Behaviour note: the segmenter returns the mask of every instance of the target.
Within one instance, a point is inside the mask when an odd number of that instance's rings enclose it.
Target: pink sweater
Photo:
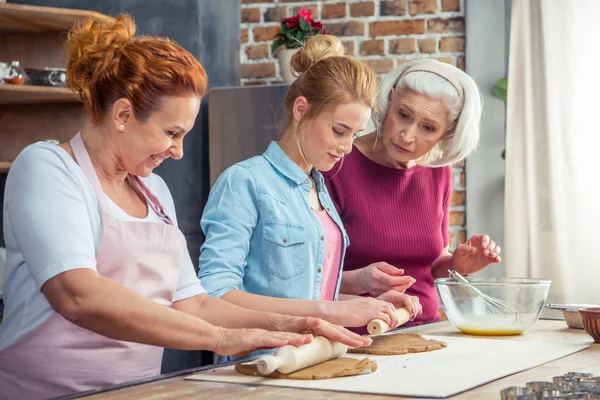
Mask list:
[[[416,278],[416,283],[405,292],[410,295],[418,296],[423,307],[423,314],[405,326],[427,323],[439,320],[438,301],[431,270],[432,265],[448,244],[449,207],[452,184],[451,167],[434,168],[417,166],[404,170],[383,166],[372,161],[355,148],[344,160],[341,169],[337,165],[325,175],[326,185],[342,219],[350,240],[344,263],[344,270],[354,270],[382,260],[405,270],[405,274]]]

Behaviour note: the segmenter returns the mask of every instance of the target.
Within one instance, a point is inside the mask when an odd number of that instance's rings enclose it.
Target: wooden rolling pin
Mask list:
[[[367,330],[370,335],[378,335],[382,334],[391,330],[390,326],[384,321],[380,319],[375,319],[368,323]],[[396,310],[397,321],[396,325],[394,329],[410,320],[410,315],[409,311],[405,308],[400,308]]]
[[[260,374],[267,375],[277,370],[281,373],[290,373],[296,371],[339,357],[347,352],[348,347],[338,342],[332,341],[324,337],[320,336],[313,338],[311,343],[305,345],[299,346],[286,345],[278,349],[274,355],[266,355],[261,357],[257,362],[257,368]]]

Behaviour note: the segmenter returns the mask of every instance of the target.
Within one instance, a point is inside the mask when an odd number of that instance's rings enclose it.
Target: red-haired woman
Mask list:
[[[309,335],[269,331],[308,332],[328,336],[352,346],[366,345],[370,341],[322,320],[251,311],[207,296],[193,268],[181,231],[177,228],[173,200],[163,180],[152,172],[164,159],[183,157],[183,137],[194,125],[207,84],[206,72],[192,55],[169,39],[134,36],[135,26],[130,17],[122,15],[110,24],[89,20],[70,32],[67,44],[69,86],[79,94],[90,116],[83,127],[69,142],[57,146],[40,142],[27,147],[16,159],[7,179],[4,209],[4,228],[8,257],[6,280],[4,286],[5,316],[0,328],[0,399],[47,398],[155,375],[159,372],[163,347],[191,350],[207,349],[226,355],[311,341]]]

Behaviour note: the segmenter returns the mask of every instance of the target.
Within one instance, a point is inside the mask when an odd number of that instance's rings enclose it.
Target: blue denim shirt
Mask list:
[[[276,142],[271,142],[264,154],[238,163],[224,171],[211,190],[201,221],[201,226],[206,238],[201,249],[199,279],[210,296],[221,297],[232,289],[271,297],[319,300],[325,252],[324,232],[318,217],[311,209],[308,198],[311,181],[303,170],[289,158]],[[340,229],[345,240],[345,245],[342,250],[342,263],[349,240],[327,190],[321,173],[314,169],[311,174],[316,183],[319,199],[327,212]],[[340,267],[336,288],[336,301],[342,276]]]

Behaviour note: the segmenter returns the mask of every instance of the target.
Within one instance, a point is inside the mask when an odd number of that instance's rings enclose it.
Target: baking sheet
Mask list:
[[[249,384],[325,390],[345,392],[392,395],[413,397],[446,398],[509,375],[523,371],[582,350],[588,347],[589,343],[575,344],[514,340],[497,340],[493,339],[426,335],[425,337],[446,342],[448,347],[439,351],[393,356],[368,356],[378,362],[379,369],[372,374],[315,381],[305,381],[283,380],[246,376],[235,372],[232,366],[199,373],[185,378],[192,380]],[[346,354],[351,357],[362,358],[368,355],[356,354]]]

